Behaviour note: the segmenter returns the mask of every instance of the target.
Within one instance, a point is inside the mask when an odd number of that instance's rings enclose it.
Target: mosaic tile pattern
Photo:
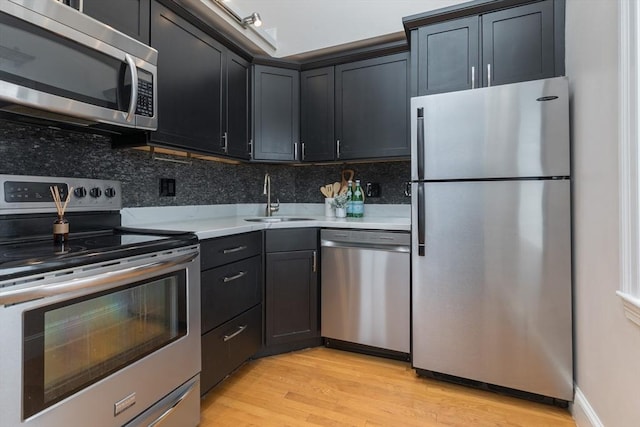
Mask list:
[[[234,165],[194,159],[190,165],[152,160],[148,153],[129,149],[112,149],[110,139],[104,136],[62,130],[0,120],[0,173],[9,174],[80,177],[118,180],[122,182],[124,207],[195,205],[246,203],[261,203],[265,201],[263,190],[264,175],[267,171],[272,177],[272,196],[284,203],[322,203],[323,197],[319,190],[320,185],[340,180],[340,173],[343,168],[354,169],[356,176],[364,183],[368,181],[381,183],[381,198],[371,199],[371,203],[388,204],[409,204],[411,199],[404,196],[405,183],[410,177],[410,162],[385,162],[364,164],[292,166],[287,165],[247,164]],[[159,178],[172,178],[176,180],[176,197],[159,197]]]

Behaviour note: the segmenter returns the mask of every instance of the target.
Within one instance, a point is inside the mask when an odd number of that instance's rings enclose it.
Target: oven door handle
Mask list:
[[[25,302],[41,298],[54,296],[84,289],[99,287],[116,284],[125,279],[131,281],[141,276],[193,261],[198,256],[199,252],[195,251],[182,256],[167,260],[155,262],[128,268],[115,272],[110,272],[58,284],[47,284],[14,290],[10,288],[4,291],[0,292],[0,305],[12,304]]]

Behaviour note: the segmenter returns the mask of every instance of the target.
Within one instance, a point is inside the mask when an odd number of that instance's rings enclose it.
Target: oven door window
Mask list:
[[[181,271],[103,292],[35,309],[24,313],[23,396],[23,415],[25,419],[180,338],[187,334],[186,271]]]

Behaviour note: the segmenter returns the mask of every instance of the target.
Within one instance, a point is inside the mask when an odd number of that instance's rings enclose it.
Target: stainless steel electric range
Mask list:
[[[120,227],[121,189],[120,182],[71,178],[0,175],[0,341],[4,348],[0,355],[0,411],[3,425],[32,427],[49,426],[122,426],[155,425],[165,420],[166,425],[195,426],[199,423],[200,324],[200,269],[198,240],[194,234],[141,231]],[[54,243],[53,224],[59,217],[49,187],[58,187],[62,201],[71,192],[64,216],[69,225],[69,236]]]

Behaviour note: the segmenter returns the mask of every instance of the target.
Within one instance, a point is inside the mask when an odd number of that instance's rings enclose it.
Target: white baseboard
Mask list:
[[[585,396],[580,389],[576,386],[575,391],[574,401],[571,408],[572,415],[578,427],[605,427],[598,417],[595,411],[589,403]]]

